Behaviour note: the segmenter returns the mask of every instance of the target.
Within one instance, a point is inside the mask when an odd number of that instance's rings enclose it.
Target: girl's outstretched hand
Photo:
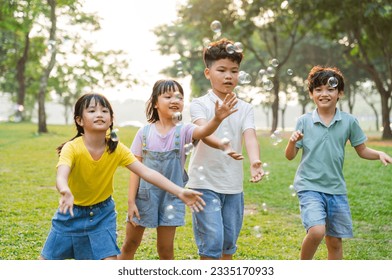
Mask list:
[[[226,95],[221,105],[219,105],[219,101],[217,100],[215,104],[215,116],[221,121],[233,113],[238,111],[239,110],[234,108],[238,101],[236,96],[233,92]]]
[[[138,210],[138,209],[135,203],[133,203],[128,205],[128,217],[127,221],[130,223],[135,227],[138,225],[137,223],[133,221],[133,217],[136,216],[136,218],[140,220],[140,216]]]
[[[61,196],[59,203],[59,207],[60,213],[65,214],[69,211],[71,216],[73,217],[74,216],[73,209],[74,197],[70,191],[63,191],[65,192],[60,192]]]
[[[184,188],[182,192],[179,194],[179,198],[190,208],[192,212],[198,212],[204,210],[203,206],[205,206],[205,204],[204,200],[200,197],[203,193],[196,191],[190,189]]]

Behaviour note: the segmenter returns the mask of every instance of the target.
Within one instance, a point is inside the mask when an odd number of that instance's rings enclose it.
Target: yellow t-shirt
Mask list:
[[[89,206],[103,201],[112,195],[114,189],[113,184],[113,180],[114,174],[118,166],[126,166],[131,164],[137,160],[130,150],[123,144],[119,142],[115,151],[109,154],[106,150],[98,161],[92,158],[85,145],[82,137],[79,137],[69,142],[63,146],[57,166],[64,165],[70,166],[71,170],[68,181],[69,186],[74,198],[74,204],[82,206]]]

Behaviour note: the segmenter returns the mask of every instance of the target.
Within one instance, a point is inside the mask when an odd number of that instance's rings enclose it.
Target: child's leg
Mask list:
[[[317,225],[310,228],[309,229],[303,241],[301,251],[301,260],[309,260],[313,259],[313,257],[320,243],[324,237],[325,233],[325,226],[323,225]]]
[[[326,236],[326,243],[328,251],[328,259],[331,260],[342,260],[343,258],[343,253],[342,238],[334,237],[330,236]]]
[[[121,249],[121,253],[118,257],[118,259],[123,260],[129,260],[134,259],[134,255],[142,240],[145,228],[140,226],[133,226],[130,222],[126,222],[126,236],[123,245]]]
[[[172,226],[158,226],[157,229],[157,251],[160,259],[163,260],[173,260],[174,258],[174,240],[176,229],[176,227]]]

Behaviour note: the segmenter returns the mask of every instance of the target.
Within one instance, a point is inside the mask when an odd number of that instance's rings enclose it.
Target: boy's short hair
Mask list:
[[[320,86],[325,85],[328,83],[329,78],[334,77],[337,79],[338,83],[336,87],[340,93],[344,91],[344,77],[340,70],[338,68],[334,67],[326,67],[318,65],[312,68],[307,77],[308,87],[309,92],[312,93],[314,89]]]
[[[210,43],[207,48],[204,48],[203,55],[203,60],[205,64],[205,65],[208,69],[212,64],[214,62],[221,59],[225,59],[227,58],[234,62],[238,63],[239,66],[243,58],[243,56],[242,52],[228,52],[226,49],[227,45],[231,44],[235,44],[231,41],[225,38],[221,39],[221,40],[213,42]]]

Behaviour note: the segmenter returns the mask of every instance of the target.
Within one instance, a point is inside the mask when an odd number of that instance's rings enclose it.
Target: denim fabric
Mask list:
[[[45,259],[54,260],[70,259],[85,260],[98,260],[117,255],[120,253],[116,240],[117,239],[116,222],[117,214],[115,210],[115,203],[110,196],[107,200],[92,206],[78,206],[74,205],[73,210],[74,214],[73,218],[68,212],[64,215],[57,210],[52,219],[52,226],[49,234],[41,254]]]
[[[135,200],[139,212],[140,220],[133,216],[133,221],[141,226],[151,228],[155,228],[159,226],[181,226],[185,224],[184,218],[185,216],[185,205],[179,198],[153,185],[142,179],[140,179],[139,189]],[[180,132],[181,126],[177,126],[176,132],[174,149],[166,152],[162,152],[150,151],[143,147],[143,164],[157,171],[174,183],[180,186],[185,186],[188,178],[181,163],[180,136]],[[148,133],[149,126],[146,126],[146,129],[143,133],[143,142],[147,141],[146,136]],[[142,145],[145,147],[148,145]]]
[[[202,256],[218,259],[224,254],[233,255],[237,249],[236,243],[242,226],[244,211],[244,202],[243,193],[233,194],[221,194],[210,190],[202,189],[194,189],[203,193],[202,197],[206,204],[203,211],[198,212],[194,212],[192,216],[193,220],[193,228],[199,255]]]
[[[347,195],[334,195],[312,191],[300,191],[298,193],[302,222],[307,232],[312,226],[319,225],[325,225],[326,229],[326,235],[329,236],[343,238],[348,238],[353,237],[352,221],[351,214],[348,202]]]

